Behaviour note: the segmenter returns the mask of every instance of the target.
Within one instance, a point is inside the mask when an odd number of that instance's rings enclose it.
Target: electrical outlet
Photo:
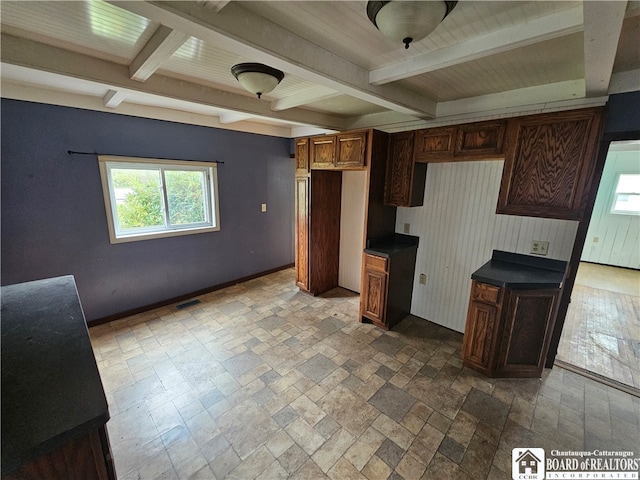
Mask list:
[[[404,223],[404,234],[409,234],[410,232],[410,224],[408,223]]]
[[[597,237],[593,237],[593,243],[598,243],[599,241],[599,237],[595,236]]]
[[[261,212],[266,212],[267,210],[267,205],[266,203],[262,203],[261,206]]]
[[[545,256],[548,254],[548,250],[549,242],[545,241],[541,241],[535,240],[532,243],[531,247],[531,251],[530,253],[538,255]]]
[[[426,285],[427,278],[425,274],[423,273],[419,275],[419,283],[422,285]]]

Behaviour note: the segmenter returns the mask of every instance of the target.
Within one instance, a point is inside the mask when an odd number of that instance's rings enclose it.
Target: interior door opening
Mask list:
[[[588,230],[556,358],[556,363],[640,397],[640,214],[634,210],[634,202],[640,199],[640,141],[612,142],[609,149]],[[623,188],[629,192],[620,192],[620,175],[626,175],[638,184]],[[616,205],[624,204],[631,207],[622,209],[624,213],[616,212]]]

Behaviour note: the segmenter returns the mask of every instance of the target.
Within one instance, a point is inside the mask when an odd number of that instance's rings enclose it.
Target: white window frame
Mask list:
[[[100,155],[98,158],[109,236],[112,244],[201,233],[220,231],[218,191],[217,164],[212,162],[183,161],[147,158],[127,157]],[[109,169],[114,168],[147,168],[152,167],[160,169],[163,209],[165,227],[154,227],[141,232],[127,233],[120,231],[118,227],[115,194]],[[205,222],[175,226],[168,225],[167,194],[164,184],[164,172],[168,170],[191,170],[204,172],[207,178]]]
[[[623,172],[625,171],[616,173],[616,180],[613,188],[611,205],[610,209],[610,213],[614,215],[640,215],[640,212],[634,211],[616,210],[616,206],[619,195],[639,195],[640,192],[617,192],[621,176],[626,175],[639,175],[634,172]]]

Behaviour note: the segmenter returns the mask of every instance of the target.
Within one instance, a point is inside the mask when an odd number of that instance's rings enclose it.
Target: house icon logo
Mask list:
[[[545,451],[541,448],[514,448],[512,451],[512,478],[515,480],[543,480],[545,477]]]

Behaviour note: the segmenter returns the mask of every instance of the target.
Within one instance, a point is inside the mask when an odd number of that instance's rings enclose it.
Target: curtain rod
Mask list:
[[[117,155],[101,153],[93,152],[84,152],[69,150],[66,152],[70,155],[90,155],[97,156],[101,155],[116,156],[120,156],[122,155]],[[206,160],[197,160],[200,162],[213,163],[220,164],[224,164],[224,161]],[[154,157],[154,159],[161,160],[185,161],[186,160],[171,158],[164,158]]]

